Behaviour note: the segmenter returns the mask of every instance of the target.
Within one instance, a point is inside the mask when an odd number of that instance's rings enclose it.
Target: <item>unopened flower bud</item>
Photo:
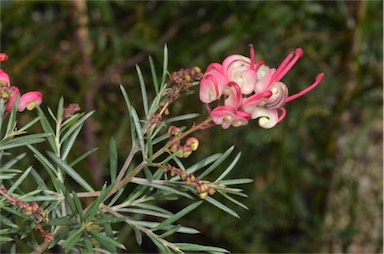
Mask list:
[[[192,154],[192,150],[191,147],[187,146],[184,146],[182,149],[182,156],[183,154],[182,158],[187,158]]]
[[[177,155],[175,155],[179,158],[183,158],[184,156],[183,147],[182,146],[178,146],[177,151]]]
[[[32,208],[33,207],[29,206],[23,209],[23,211],[24,215],[29,216],[31,216],[33,213]]]
[[[193,73],[201,73],[201,69],[199,67],[195,66],[193,69]]]
[[[197,138],[193,137],[189,137],[186,141],[186,145],[190,147],[193,150],[191,151],[196,151],[199,145],[199,140]]]
[[[206,192],[202,192],[204,193],[199,193],[199,198],[201,199],[205,199],[205,197],[209,194]]]
[[[200,193],[203,193],[208,191],[209,187],[208,186],[205,182],[201,182],[203,183],[200,183],[198,189],[196,190]]]
[[[190,180],[193,184],[194,183],[197,181],[196,177],[192,174],[190,176]]]
[[[210,187],[209,186],[208,193],[211,197],[215,192],[216,192],[214,188]]]
[[[180,128],[177,127],[172,125],[172,126],[169,127],[168,133],[172,136],[180,136],[182,132],[181,132]]]
[[[170,149],[171,152],[174,153],[178,151],[179,149],[179,142],[174,144],[173,144]]]
[[[39,206],[36,202],[33,202],[29,205],[32,207],[32,211],[35,212],[36,212],[40,209]]]
[[[8,60],[8,56],[4,53],[0,53],[0,62],[6,62]]]
[[[184,171],[183,170],[180,174],[181,181],[182,179],[183,181],[186,180],[187,176],[187,173]]]

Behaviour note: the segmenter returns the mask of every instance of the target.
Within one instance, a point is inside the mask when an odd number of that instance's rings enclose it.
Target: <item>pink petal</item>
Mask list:
[[[219,106],[212,110],[210,117],[211,117],[213,122],[217,125],[221,125],[223,129],[225,129],[229,128],[232,124],[232,123],[236,118],[236,109],[230,106]]]
[[[36,105],[40,105],[42,102],[42,98],[43,96],[41,92],[35,91],[31,91],[33,92],[28,92],[22,95],[20,98],[18,106],[18,111],[20,112],[24,111],[27,108],[29,110],[33,109]]]
[[[203,77],[200,83],[200,87],[199,96],[201,101],[205,103],[210,103],[218,99],[219,99],[223,92],[224,87],[228,82],[227,78],[219,71],[215,68],[211,68],[210,71],[206,72]]]
[[[6,86],[10,86],[10,79],[8,74],[1,69],[0,70],[0,81],[2,80],[6,82],[8,85]]]
[[[16,101],[17,97],[20,93],[18,88],[14,86],[11,87],[12,91],[12,96],[10,98],[7,102],[5,108],[6,112],[11,112],[13,108],[14,102]]]
[[[263,107],[255,107],[253,112],[251,113],[252,115],[252,119],[256,119],[259,118],[259,120],[258,122],[261,127],[269,129],[270,128],[274,127],[278,122],[279,118],[277,109],[267,109]]]

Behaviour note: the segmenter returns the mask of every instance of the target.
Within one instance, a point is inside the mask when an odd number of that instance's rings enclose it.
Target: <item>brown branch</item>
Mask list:
[[[98,87],[92,87],[92,78],[93,66],[91,58],[91,43],[89,39],[88,19],[87,10],[87,4],[86,0],[69,0],[69,4],[71,9],[71,14],[75,27],[75,32],[78,49],[82,59],[81,66],[82,75],[84,78],[84,83],[87,87],[84,97],[85,103],[85,111],[92,111],[95,107],[94,96],[94,92]],[[93,153],[87,157],[88,168],[94,181],[100,186],[103,182],[100,162],[96,154]],[[91,118],[84,123],[85,135],[85,145],[87,150],[93,149],[96,145],[96,137],[94,129],[94,120]]]

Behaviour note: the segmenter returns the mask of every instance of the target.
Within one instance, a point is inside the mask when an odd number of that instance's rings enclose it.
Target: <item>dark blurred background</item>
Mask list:
[[[191,237],[181,236],[173,241],[186,241],[217,245],[235,252],[269,253],[286,252],[335,252],[382,253],[382,181],[383,47],[383,5],[382,1],[185,1],[9,1],[1,0],[1,51],[8,54],[10,60],[1,66],[10,74],[12,84],[19,86],[22,91],[39,90],[44,93],[43,107],[56,108],[58,100],[62,95],[67,103],[78,103],[84,111],[97,110],[92,119],[87,122],[77,146],[80,154],[96,145],[100,149],[77,170],[96,186],[108,175],[107,151],[110,136],[118,139],[121,161],[128,152],[130,143],[125,104],[118,85],[124,84],[134,104],[141,108],[140,89],[134,64],[140,64],[148,85],[149,96],[153,96],[148,60],[149,55],[153,56],[159,75],[161,70],[164,44],[169,46],[169,72],[198,65],[203,71],[210,62],[220,62],[227,56],[235,53],[248,55],[248,44],[253,42],[258,59],[262,59],[270,66],[276,67],[288,53],[298,47],[304,48],[304,56],[283,80],[293,94],[311,84],[318,72],[325,72],[325,77],[318,88],[303,97],[288,104],[286,119],[271,130],[261,129],[255,121],[244,127],[222,130],[219,126],[200,133],[201,147],[192,157],[190,163],[217,152],[223,152],[233,143],[242,156],[232,177],[253,178],[254,182],[243,187],[249,198],[241,201],[250,208],[246,210],[230,204],[241,216],[241,221],[207,204],[186,218],[183,223],[201,230],[201,235]],[[171,109],[172,115],[196,112],[207,114],[196,93],[176,103]],[[133,233],[123,228],[119,238],[131,252],[155,252],[148,241],[140,248],[135,245]],[[35,115],[31,113],[20,115],[20,125]]]

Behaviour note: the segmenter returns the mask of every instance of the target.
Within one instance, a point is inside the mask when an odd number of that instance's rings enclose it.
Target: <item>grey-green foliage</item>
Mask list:
[[[56,112],[48,108],[47,113],[43,108],[37,107],[37,117],[18,130],[13,125],[17,118],[15,108],[6,120],[1,122],[1,126],[8,121],[8,127],[3,131],[0,143],[1,173],[1,185],[8,190],[8,195],[24,202],[36,202],[48,215],[49,220],[44,222],[34,221],[33,217],[35,213],[29,214],[22,208],[3,197],[0,203],[2,228],[1,233],[2,250],[8,249],[14,252],[32,251],[39,252],[59,245],[64,252],[79,253],[115,253],[121,250],[130,251],[131,246],[124,245],[125,235],[119,235],[120,229],[128,226],[140,247],[145,234],[162,253],[202,252],[217,253],[229,252],[222,248],[190,243],[172,243],[173,234],[199,234],[197,229],[181,225],[180,221],[205,203],[215,206],[229,214],[238,218],[238,214],[229,206],[216,199],[217,193],[235,205],[248,208],[234,197],[247,197],[241,190],[232,186],[251,182],[251,179],[238,179],[224,180],[240,158],[240,153],[233,157],[234,148],[230,147],[223,153],[216,153],[188,166],[166,147],[169,139],[168,128],[171,124],[182,124],[184,120],[195,119],[200,114],[192,113],[172,117],[156,123],[150,123],[152,116],[157,114],[167,100],[167,94],[172,91],[169,86],[166,73],[168,60],[167,47],[165,47],[162,76],[159,83],[153,62],[150,58],[153,88],[156,95],[152,100],[148,100],[142,72],[137,68],[143,98],[144,110],[141,118],[130,101],[128,92],[121,85],[121,91],[127,107],[131,131],[128,136],[132,141],[131,150],[127,152],[124,164],[117,155],[118,143],[111,137],[109,148],[109,179],[100,190],[87,181],[81,173],[81,163],[94,149],[77,157],[72,156],[72,152],[77,148],[79,135],[85,122],[93,113],[68,113],[63,98],[59,100]],[[189,175],[194,175],[201,183],[213,185],[216,191],[216,195],[199,198],[193,185],[187,183],[178,175],[168,176],[161,167],[169,165],[175,166]],[[38,225],[53,235],[52,241],[46,246],[37,233],[33,234]],[[18,168],[18,162],[26,156],[34,156],[37,162],[26,169]],[[178,203],[181,200],[187,200],[187,204],[176,211],[164,205],[164,201]],[[28,127],[40,123],[42,133],[27,135]],[[210,182],[203,179],[215,171],[222,171],[215,181]],[[44,151],[36,148],[36,142],[48,142],[50,150]],[[21,148],[22,154],[12,154],[13,148]],[[222,163],[229,160],[233,160],[227,167]],[[4,106],[2,102],[0,109],[4,113]],[[188,131],[188,127],[184,125],[181,129]],[[17,239],[23,239],[23,244],[18,243]],[[22,185],[28,179],[29,185]]]

